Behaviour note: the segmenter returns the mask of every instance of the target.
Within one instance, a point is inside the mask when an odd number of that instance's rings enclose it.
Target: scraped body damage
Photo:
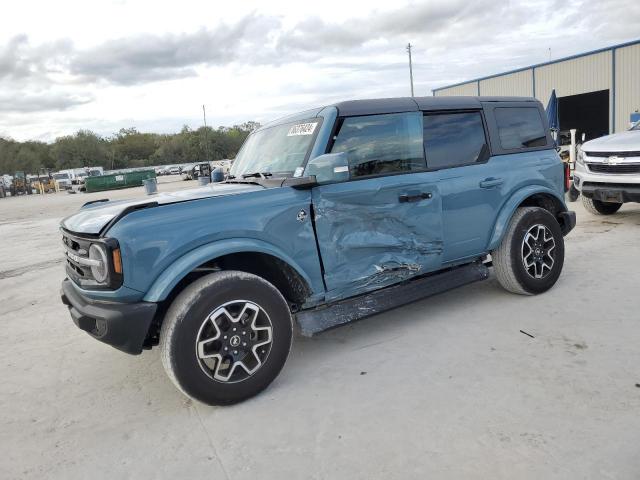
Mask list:
[[[355,295],[393,284],[411,277],[438,269],[442,263],[443,241],[442,235],[441,200],[437,185],[427,172],[417,174],[368,179],[342,184],[333,184],[315,188],[313,194],[314,219],[329,301]],[[405,195],[414,198],[422,194],[430,196],[416,201],[400,202],[400,196]]]

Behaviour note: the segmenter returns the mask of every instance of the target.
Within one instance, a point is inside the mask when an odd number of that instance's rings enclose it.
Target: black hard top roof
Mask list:
[[[332,105],[338,109],[338,116],[348,116],[393,113],[426,110],[471,109],[482,108],[482,103],[491,102],[539,102],[533,97],[498,97],[482,96],[478,97],[468,96],[431,96],[429,97],[407,97],[372,99],[343,101]]]

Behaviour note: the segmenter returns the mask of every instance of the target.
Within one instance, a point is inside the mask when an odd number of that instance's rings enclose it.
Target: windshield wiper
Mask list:
[[[269,176],[273,176],[271,172],[251,172],[253,173],[248,173],[242,174],[242,178],[249,178],[253,177],[260,178],[265,178]]]

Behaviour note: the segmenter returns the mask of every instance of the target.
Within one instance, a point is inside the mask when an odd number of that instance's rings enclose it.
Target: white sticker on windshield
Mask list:
[[[291,127],[287,135],[288,136],[311,135],[314,133],[316,127],[318,122],[308,123],[298,124]]]

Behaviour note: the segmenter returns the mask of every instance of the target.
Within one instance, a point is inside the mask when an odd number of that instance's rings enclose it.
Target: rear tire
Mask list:
[[[611,215],[616,213],[621,207],[623,203],[604,202],[591,198],[585,197],[583,194],[582,201],[584,206],[586,210],[595,215]]]
[[[527,295],[541,294],[551,288],[557,281],[561,272],[564,260],[564,241],[560,225],[554,216],[546,210],[538,207],[524,207],[516,210],[513,215],[505,234],[499,247],[491,253],[495,274],[502,287],[513,293]]]
[[[210,405],[229,405],[248,399],[265,389],[276,377],[284,365],[290,350],[292,338],[292,317],[286,300],[274,286],[258,276],[238,271],[221,271],[202,277],[190,285],[176,297],[165,316],[160,335],[160,344],[163,365],[168,375],[177,387],[187,396]]]

